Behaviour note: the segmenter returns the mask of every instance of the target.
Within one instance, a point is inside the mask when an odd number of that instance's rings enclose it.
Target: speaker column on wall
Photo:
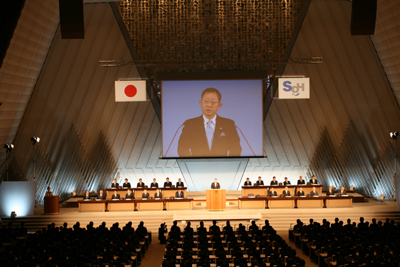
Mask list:
[[[83,4],[83,0],[59,0],[60,21],[61,33],[61,39],[84,39],[84,23]]]
[[[13,0],[11,1],[5,1],[5,3],[2,3],[0,10],[0,67],[1,67],[15,29],[23,8],[26,0]]]
[[[352,3],[351,29],[351,35],[372,35],[374,34],[376,18],[377,8],[377,0],[353,0]]]

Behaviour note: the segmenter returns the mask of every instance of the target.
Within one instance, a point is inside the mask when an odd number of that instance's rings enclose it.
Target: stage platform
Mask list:
[[[188,221],[192,221],[192,227],[197,228],[200,220],[204,220],[205,225],[210,225],[212,220],[217,220],[219,225],[223,225],[228,218],[236,228],[240,222],[249,227],[251,220],[255,220],[259,224],[263,224],[265,219],[268,219],[271,225],[278,231],[286,231],[300,219],[305,223],[311,218],[317,221],[321,222],[324,218],[332,222],[336,217],[345,222],[349,218],[357,223],[362,215],[368,222],[374,218],[384,221],[387,217],[399,222],[400,220],[400,211],[397,210],[397,203],[392,201],[380,202],[369,198],[369,202],[353,203],[353,207],[341,208],[330,208],[276,209],[239,209],[237,205],[233,204],[227,205],[226,211],[207,211],[204,206],[198,205],[191,210],[144,211],[86,212],[79,212],[78,207],[61,207],[59,215],[44,215],[44,207],[37,205],[34,216],[16,217],[16,226],[19,222],[24,221],[29,231],[35,231],[44,227],[53,222],[60,227],[64,222],[68,223],[71,228],[78,220],[82,227],[87,225],[91,220],[98,227],[103,221],[107,223],[107,227],[111,227],[113,223],[117,222],[122,226],[131,220],[135,228],[140,221],[144,221],[147,228],[154,233],[156,233],[161,223],[166,222],[169,228],[174,220],[178,220],[181,227]],[[3,224],[9,221],[10,217],[2,217]],[[229,203],[235,203],[235,201],[229,201]]]

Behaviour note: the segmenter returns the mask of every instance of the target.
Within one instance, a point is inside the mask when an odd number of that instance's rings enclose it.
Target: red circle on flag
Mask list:
[[[137,89],[136,87],[132,85],[128,85],[128,87],[127,85],[124,91],[126,95],[126,96],[130,97],[134,97],[137,93]]]

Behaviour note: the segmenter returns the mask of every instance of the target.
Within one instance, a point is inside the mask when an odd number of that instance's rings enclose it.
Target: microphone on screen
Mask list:
[[[255,157],[256,155],[253,150],[246,138],[242,131],[239,127],[235,125],[235,126],[240,132],[247,144],[252,152]]]
[[[176,136],[178,132],[185,124],[184,123],[178,127],[174,135],[172,140],[169,145],[167,150],[163,157],[166,157],[167,154]]]

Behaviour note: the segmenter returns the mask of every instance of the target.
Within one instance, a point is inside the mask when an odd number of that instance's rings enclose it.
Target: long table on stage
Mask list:
[[[94,201],[90,200],[79,200],[78,203],[80,212],[87,211],[106,211],[107,209],[107,200],[98,200]]]
[[[247,196],[250,194],[262,196],[267,196],[270,189],[271,188],[272,188],[280,194],[284,191],[286,186],[282,186],[278,185],[275,186],[268,185],[264,186],[242,186],[242,196]],[[291,196],[294,196],[296,191],[298,187],[302,187],[303,191],[307,194],[311,192],[313,188],[314,187],[315,187],[317,192],[321,195],[322,193],[322,185],[287,185],[288,189],[290,192]]]
[[[111,199],[112,195],[116,190],[118,194],[119,194],[121,198],[124,198],[128,191],[129,190],[133,191],[135,199],[141,199],[143,193],[146,189],[150,196],[154,196],[155,192],[156,193],[157,189],[160,189],[163,196],[163,198],[175,197],[175,193],[178,191],[183,190],[185,197],[187,193],[187,187],[179,187],[171,188],[173,187],[165,188],[160,187],[156,188],[152,187],[154,188],[108,188],[106,189],[107,199]]]
[[[78,203],[80,212],[91,211],[129,211],[152,210],[177,210],[188,209],[188,210],[193,208],[193,198],[171,199],[165,198],[160,199],[143,199],[121,200],[79,200]]]
[[[337,196],[333,197],[327,196],[325,201],[326,205],[327,208],[332,207],[351,207],[353,202],[353,197],[349,196]]]
[[[258,208],[256,209],[265,208],[304,208],[345,207],[352,207],[352,201],[353,197],[349,196],[341,196],[331,197],[327,196],[307,197],[300,197],[296,196],[288,197],[265,197],[244,197],[238,198],[239,204],[239,208],[241,209]]]

